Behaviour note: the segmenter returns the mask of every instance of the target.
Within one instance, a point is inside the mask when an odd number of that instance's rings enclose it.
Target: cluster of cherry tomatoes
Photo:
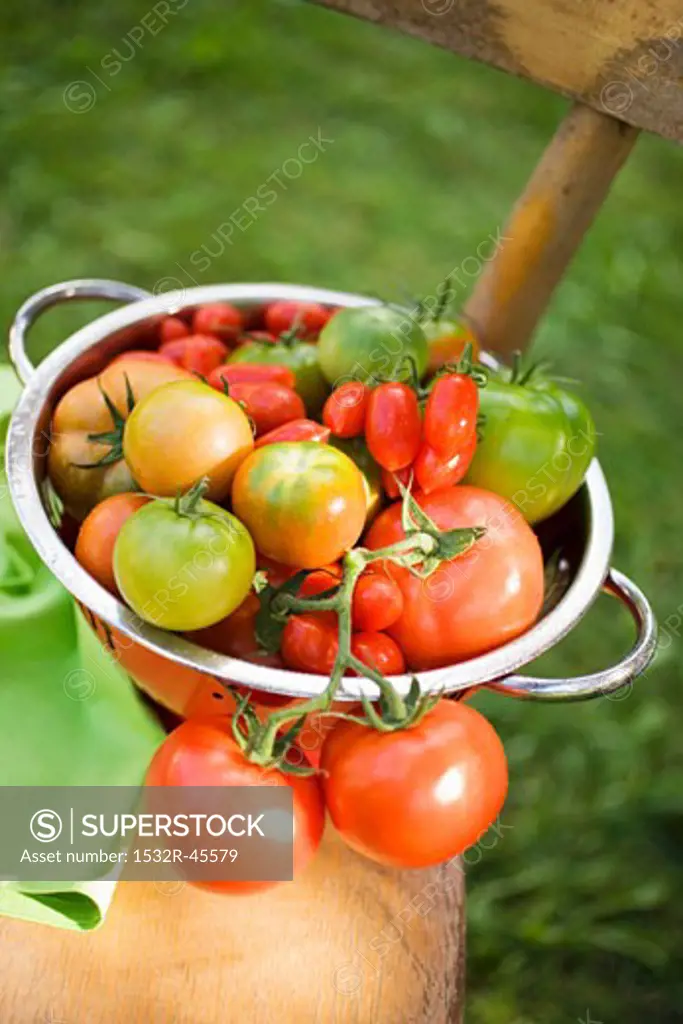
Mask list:
[[[141,340],[141,348],[118,355],[101,373],[72,387],[55,407],[48,464],[50,477],[75,534],[75,557],[92,576],[146,622],[180,633],[212,651],[262,665],[331,677],[325,693],[309,703],[235,689],[233,722],[186,721],[167,738],[150,767],[149,782],[162,785],[258,785],[266,766],[275,780],[294,789],[295,870],[300,870],[320,843],[326,809],[348,845],[385,864],[418,867],[458,855],[494,819],[505,797],[507,775],[502,745],[488,721],[463,702],[425,700],[416,686],[402,698],[390,677],[454,664],[493,649],[530,628],[543,602],[543,557],[535,533],[506,490],[477,486],[476,473],[489,473],[504,446],[499,436],[488,435],[493,464],[481,447],[497,407],[480,417],[487,389],[473,336],[451,320],[420,322],[388,305],[333,309],[315,303],[273,302],[264,308],[243,310],[221,302],[163,318]],[[570,437],[567,401],[544,383],[532,393],[549,447],[556,451],[560,427]],[[365,675],[380,687],[381,700],[341,711],[334,699],[345,675]],[[296,731],[328,714],[330,723],[322,748],[305,757]],[[259,886],[225,882],[213,887],[239,893]],[[523,386],[502,380],[492,386],[496,403],[505,390]]]

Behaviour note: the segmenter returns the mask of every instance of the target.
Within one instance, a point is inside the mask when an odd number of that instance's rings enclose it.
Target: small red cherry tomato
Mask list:
[[[419,404],[415,392],[406,384],[399,382],[382,383],[371,392],[368,400],[365,431],[368,449],[380,466],[391,471],[400,470],[410,465],[417,455],[420,446],[422,427]]]
[[[341,579],[342,571],[340,563],[332,563],[310,573],[299,586],[298,596],[302,598],[310,598],[322,594],[335,588]],[[328,624],[336,633],[337,629],[337,614],[333,611],[320,611],[311,613]]]
[[[291,388],[276,382],[265,382],[261,383],[244,381],[239,381],[229,386],[229,396],[242,405],[245,411],[254,423],[255,431],[257,437],[293,420],[304,418],[305,408],[302,398]]]
[[[165,342],[159,349],[159,354],[169,359],[177,365],[191,372],[205,376],[226,361],[228,354],[228,349],[222,342],[213,336],[195,334]]]
[[[280,364],[237,363],[233,364],[227,363],[217,367],[208,375],[208,383],[219,390],[224,390],[224,381],[228,382],[228,386],[240,382],[275,382],[293,388],[296,380],[294,372],[287,366]]]
[[[389,498],[395,499],[400,497],[400,490],[396,479],[397,477],[406,489],[409,483],[412,472],[412,467],[408,466],[393,473],[384,469],[381,470],[381,480],[383,489]]]
[[[440,489],[453,486],[463,479],[472,461],[476,448],[477,438],[475,429],[469,439],[463,444],[458,452],[450,458],[446,458],[440,455],[427,443],[423,443],[414,465],[415,478],[419,489],[428,494]]]
[[[342,570],[339,563],[331,563],[328,565],[320,568],[309,573],[301,584],[298,591],[298,595],[305,598],[315,596],[329,590],[333,589],[339,582],[342,576]]]
[[[282,667],[283,663],[279,655],[262,652],[255,637],[255,622],[260,606],[258,597],[251,591],[239,607],[230,615],[210,626],[199,630],[187,632],[183,635],[192,641],[212,651],[258,664],[273,667]]]
[[[476,433],[476,427],[479,402],[477,385],[471,377],[465,374],[448,374],[436,379],[425,406],[424,427],[424,438],[439,456],[450,459],[470,443],[472,435]]]
[[[255,443],[256,448],[269,444],[283,442],[310,441],[326,443],[330,436],[330,429],[312,420],[304,419],[298,419],[285,424],[261,436]]]
[[[281,648],[282,659],[290,669],[318,674],[329,675],[334,665],[338,649],[337,630],[324,618],[316,614],[307,613],[290,617],[283,632]]]
[[[382,631],[392,625],[400,618],[403,608],[402,592],[393,579],[381,572],[368,571],[359,578],[354,589],[352,605],[352,625],[354,630],[368,632]]]
[[[317,303],[289,301],[278,301],[270,304],[265,311],[265,324],[268,331],[277,336],[286,331],[296,326],[302,336],[311,337],[317,336],[332,314],[332,311]]]
[[[195,310],[192,322],[193,332],[197,334],[212,334],[227,342],[232,342],[238,337],[243,328],[243,320],[242,315],[238,309],[228,303],[217,302],[205,305]]]
[[[406,667],[404,655],[397,643],[389,635],[379,632],[360,632],[352,635],[351,642],[351,653],[367,666],[374,669],[385,676],[404,674]]]
[[[364,432],[370,389],[362,383],[357,381],[353,381],[343,384],[334,390],[327,400],[323,409],[323,421],[330,429],[334,435],[343,438],[352,438],[360,435]]]
[[[166,316],[161,322],[159,326],[159,340],[163,343],[185,337],[191,333],[189,326],[180,317],[170,316]]]

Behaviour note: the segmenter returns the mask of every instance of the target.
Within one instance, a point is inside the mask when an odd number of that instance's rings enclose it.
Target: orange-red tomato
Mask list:
[[[128,416],[127,382],[136,403],[140,403],[157,388],[170,382],[192,381],[191,374],[167,361],[122,357],[109,365],[99,376],[89,378],[73,386],[59,402],[53,416],[48,464],[49,476],[67,511],[80,522],[94,506],[112,494],[133,490],[136,482],[126,462],[121,458],[111,463],[96,465],[113,453],[112,445],[105,442],[93,440],[91,436],[111,433],[116,425],[104,397],[103,392],[114,405],[123,420]]]
[[[397,621],[403,611],[403,598],[400,588],[391,577],[381,572],[367,570],[358,580],[355,586],[352,601],[352,623],[354,630],[365,632],[376,632],[385,630]]]
[[[136,481],[146,492],[163,497],[186,491],[202,477],[208,477],[209,485],[205,498],[219,500],[227,494],[237,467],[253,448],[253,435],[246,415],[237,402],[198,380],[190,379],[157,389],[135,407],[126,424],[124,434],[124,450],[126,461]]]
[[[323,410],[323,421],[335,436],[343,438],[352,438],[363,434],[365,426],[368,403],[371,392],[369,387],[358,381],[351,381],[343,384],[334,390],[325,403]]]
[[[430,495],[416,494],[414,498],[441,530],[482,526],[488,531],[469,551],[441,565],[428,579],[419,579],[404,568],[386,562],[385,571],[398,583],[403,595],[402,615],[388,630],[404,651],[408,665],[414,670],[430,669],[466,660],[502,645],[527,630],[537,618],[543,601],[543,557],[537,538],[518,510],[504,499],[488,491],[462,485],[437,491]],[[367,533],[366,544],[370,549],[381,548],[405,537],[401,522],[401,503],[397,502],[379,515]]]
[[[366,499],[362,475],[352,460],[335,448],[315,442],[286,442],[257,449],[242,463],[236,474],[232,490],[233,511],[251,533],[258,550],[275,561],[300,568],[318,568],[336,560],[353,547],[363,529],[366,513]]]
[[[487,720],[472,707],[444,699],[414,726],[386,734],[352,722],[340,721],[324,741],[321,762],[321,777],[327,808],[334,825],[346,843],[355,850],[377,862],[399,868],[419,868],[439,864],[463,852],[478,839],[499,814],[507,792],[508,777],[506,759],[500,738]]]
[[[113,570],[113,551],[116,540],[123,525],[131,515],[151,499],[143,495],[134,493],[115,494],[97,505],[88,515],[81,525],[76,542],[74,554],[79,563],[104,587],[117,596],[118,592]]]

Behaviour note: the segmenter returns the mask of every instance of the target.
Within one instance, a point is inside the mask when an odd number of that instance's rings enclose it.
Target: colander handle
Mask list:
[[[77,279],[56,284],[38,291],[23,303],[16,315],[9,332],[9,357],[19,378],[26,385],[35,369],[26,352],[26,336],[36,319],[45,311],[55,305],[77,299],[93,299],[116,302],[127,303],[151,297],[151,293],[140,288],[123,283],[104,279]]]
[[[644,594],[630,579],[615,569],[610,569],[603,587],[605,592],[619,599],[630,611],[636,624],[638,633],[635,645],[626,657],[617,664],[600,672],[568,679],[547,679],[522,675],[513,675],[489,684],[488,687],[509,695],[540,700],[557,700],[561,701],[582,700],[621,692],[615,699],[623,699],[630,691],[630,686],[635,677],[645,669],[654,655],[657,644],[657,625],[652,609]]]

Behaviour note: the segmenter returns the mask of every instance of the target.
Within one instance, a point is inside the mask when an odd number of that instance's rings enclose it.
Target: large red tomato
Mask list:
[[[416,494],[416,501],[441,530],[484,525],[487,532],[468,552],[442,564],[427,580],[417,578],[404,568],[387,563],[386,570],[398,583],[403,593],[404,605],[400,618],[387,630],[400,644],[412,670],[427,670],[466,660],[502,645],[527,630],[537,618],[543,601],[543,557],[537,538],[518,510],[503,498],[482,489],[459,485],[426,495]],[[375,550],[405,537],[401,524],[401,503],[396,503],[377,516],[366,537],[366,546]]]
[[[503,746],[495,730],[479,711],[459,703],[443,700],[415,726],[385,734],[353,722],[340,721],[324,742],[321,761],[321,775],[327,806],[334,825],[348,845],[369,858],[394,867],[417,868],[437,864],[459,854],[478,839],[499,813],[507,792],[508,772]]]
[[[321,788],[315,776],[296,776],[273,769],[264,774],[264,768],[248,761],[230,734],[229,729],[216,723],[189,721],[182,724],[169,735],[153,758],[146,780],[147,786],[168,786],[195,787],[290,786],[293,792],[294,838],[293,864],[295,877],[304,869],[319,847],[324,828],[324,805]],[[258,892],[278,883],[263,881],[226,881],[193,882],[210,891],[238,895]]]

